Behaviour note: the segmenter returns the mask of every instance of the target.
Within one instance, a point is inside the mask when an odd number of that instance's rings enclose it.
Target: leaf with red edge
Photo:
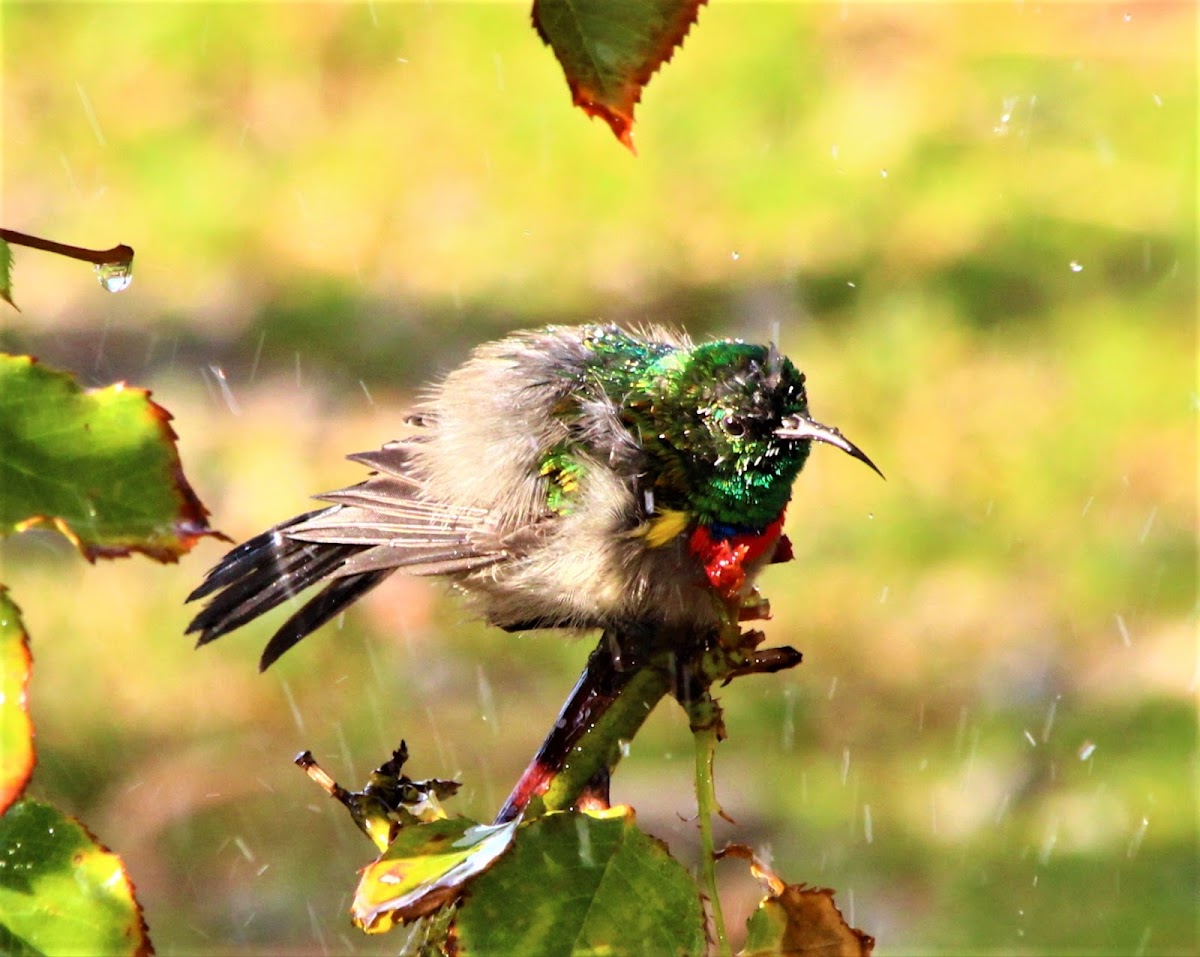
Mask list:
[[[89,560],[123,556],[136,551],[161,561],[174,561],[204,535],[223,536],[207,527],[207,512],[184,477],[168,412],[149,399],[149,392],[120,383],[102,389],[84,390],[70,374],[45,367],[29,356],[0,355],[0,536],[43,524],[55,528],[72,541]]]
[[[651,76],[669,60],[696,20],[702,0],[535,0],[532,13],[534,26],[542,40],[551,47],[565,73],[574,103],[589,115],[603,117],[621,143],[634,152],[632,137],[633,110]]]
[[[15,804],[0,818],[0,952],[15,954],[99,954],[144,957],[154,954],[142,912],[121,859],[98,842],[81,823],[48,805],[26,799]]]
[[[4,586],[0,584],[0,815],[22,794],[29,779],[35,760],[33,745],[33,728],[27,705],[27,688],[31,666],[31,656],[19,609],[10,599]]]

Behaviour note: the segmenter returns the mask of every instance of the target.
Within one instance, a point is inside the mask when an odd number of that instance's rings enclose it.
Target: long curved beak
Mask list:
[[[867,465],[882,478],[886,478],[880,470],[863,451],[843,436],[838,429],[820,424],[805,416],[796,415],[785,418],[774,434],[781,438],[796,440],[808,439],[833,445]]]

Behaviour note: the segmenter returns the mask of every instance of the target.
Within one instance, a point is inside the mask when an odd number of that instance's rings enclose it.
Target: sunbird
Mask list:
[[[790,545],[782,532],[785,509],[814,441],[834,445],[879,472],[872,460],[838,431],[810,418],[804,376],[777,348],[728,339],[696,343],[683,335],[656,329],[628,331],[607,323],[519,332],[482,346],[433,388],[408,421],[415,434],[348,457],[374,470],[357,485],[316,496],[329,506],[297,515],[232,549],[187,600],[209,599],[188,627],[202,645],[234,630],[319,583],[326,584],[277,629],[261,656],[262,669],[397,570],[447,579],[487,621],[509,632],[537,629],[711,629],[748,594],[764,565],[790,557]]]

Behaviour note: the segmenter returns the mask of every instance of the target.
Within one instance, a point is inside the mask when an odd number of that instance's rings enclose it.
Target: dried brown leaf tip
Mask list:
[[[752,874],[758,879],[767,893],[748,923],[748,939],[740,957],[776,957],[781,954],[790,957],[870,957],[876,943],[873,937],[849,925],[835,903],[833,889],[808,887],[804,884],[787,884],[743,845],[730,845],[720,852],[719,857],[737,857],[749,861]]]

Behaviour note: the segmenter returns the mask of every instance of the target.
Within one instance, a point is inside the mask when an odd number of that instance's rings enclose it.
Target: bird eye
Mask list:
[[[728,415],[722,421],[722,427],[729,436],[734,437],[739,437],[744,435],[747,430],[747,424],[744,417],[736,415]]]

